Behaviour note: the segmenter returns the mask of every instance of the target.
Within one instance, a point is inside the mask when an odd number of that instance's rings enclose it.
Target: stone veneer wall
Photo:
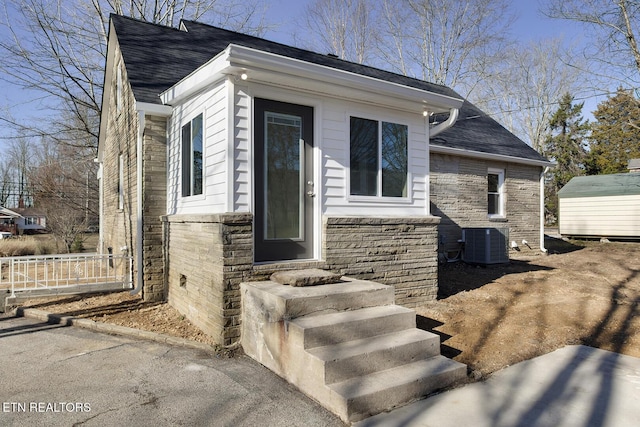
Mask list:
[[[166,174],[166,155],[167,151],[166,140],[166,130],[167,122],[166,118],[146,115],[145,120],[145,127],[143,137],[143,225],[142,233],[143,255],[143,297],[145,301],[162,301],[166,299],[163,264],[164,259],[162,247],[163,237],[161,216],[166,214],[167,181]]]
[[[438,290],[437,241],[439,218],[426,216],[393,218],[369,217],[325,217],[323,223],[323,258],[328,269],[352,277],[381,282],[395,287],[396,303],[409,307],[415,307],[424,302],[436,299]]]
[[[213,337],[219,344],[228,345],[240,338],[240,326],[241,306],[240,283],[248,279],[253,267],[253,235],[251,214],[212,214],[208,215],[173,215],[163,217],[164,232],[166,237],[165,248],[165,264],[169,303],[204,332]]]
[[[461,237],[461,228],[470,227],[485,227],[508,228],[510,240],[515,240],[523,251],[539,251],[540,233],[539,182],[541,167],[509,163],[499,163],[478,159],[439,154],[430,154],[430,181],[431,213],[441,218],[439,230],[440,251],[455,251],[459,246],[457,242]],[[505,177],[506,217],[498,219],[490,219],[487,214],[487,175],[489,167],[505,169]],[[531,249],[521,244],[523,239],[527,241]]]
[[[135,256],[137,202],[136,197],[137,182],[136,178],[137,168],[137,153],[136,148],[137,132],[139,124],[132,90],[127,80],[126,71],[121,58],[119,48],[114,52],[115,58],[112,73],[112,81],[110,86],[111,94],[105,94],[105,98],[109,103],[109,115],[107,119],[107,130],[102,149],[102,191],[103,203],[101,215],[101,239],[99,251],[106,254],[109,248],[116,254],[122,254],[125,247],[128,254]],[[116,70],[119,66],[123,74],[122,103],[120,110],[116,105]],[[120,189],[120,172],[119,155],[123,155],[124,165],[123,175],[124,181]],[[134,282],[138,283],[136,271],[138,263],[134,260]],[[121,190],[123,194],[123,207],[119,207],[119,196]]]
[[[137,285],[138,276],[139,256],[142,256],[142,295],[145,301],[161,301],[165,299],[162,244],[163,238],[160,217],[166,213],[166,118],[149,115],[145,116],[142,143],[142,199],[143,219],[142,230],[143,254],[136,253],[138,203],[137,196],[138,156],[137,145],[140,122],[135,107],[136,103],[123,65],[119,48],[116,48],[114,66],[112,72],[111,93],[105,99],[110,103],[106,137],[102,148],[103,180],[102,242],[99,250],[105,254],[110,247],[114,253],[121,254],[124,247],[134,258],[133,284]],[[116,104],[117,68],[122,71],[122,106],[118,109]],[[122,190],[120,187],[120,155],[123,156],[124,164]],[[121,190],[123,194],[123,208],[119,207],[119,194]]]

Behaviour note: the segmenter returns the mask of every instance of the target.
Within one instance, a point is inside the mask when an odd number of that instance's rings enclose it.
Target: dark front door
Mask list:
[[[313,257],[313,207],[314,188],[312,163],[313,137],[313,108],[309,107],[261,99],[256,99],[254,105],[254,133],[255,173],[254,178],[255,200],[255,261],[268,261],[308,259]]]

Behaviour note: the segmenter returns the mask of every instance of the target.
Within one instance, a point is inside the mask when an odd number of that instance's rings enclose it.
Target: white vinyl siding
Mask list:
[[[621,237],[640,237],[640,195],[624,195],[620,196],[585,197],[571,198],[559,198],[559,232],[564,235],[586,236]]]
[[[394,111],[352,103],[325,101],[323,110],[321,128],[322,137],[323,197],[323,213],[327,215],[362,215],[364,208],[370,216],[385,215],[429,215],[429,210],[426,202],[428,195],[428,146],[426,138],[424,117],[420,114],[400,113]],[[400,123],[408,126],[408,166],[407,196],[402,198],[392,197],[373,197],[351,196],[349,188],[349,171],[350,153],[349,146],[351,117],[361,117],[381,122]]]
[[[314,151],[317,158],[314,187],[320,212],[324,215],[382,215],[428,215],[428,147],[424,118],[420,112],[414,114],[327,98],[307,97],[299,93],[254,85],[250,86],[225,81],[175,107],[169,126],[168,179],[168,214],[186,214],[236,212],[253,212],[253,196],[252,97],[258,97],[314,107]],[[352,197],[349,193],[349,144],[350,120],[351,116],[369,118],[380,122],[399,123],[407,126],[408,138],[407,197]],[[179,156],[181,126],[199,113],[204,113],[205,135],[204,151],[205,187],[202,196],[181,197]]]
[[[196,96],[175,108],[172,117],[169,122],[168,143],[168,178],[167,212],[171,214],[222,213],[226,211],[227,183],[227,99],[226,82],[220,82],[209,90]],[[181,180],[181,167],[180,156],[182,127],[199,114],[203,114],[204,133],[203,150],[204,154],[203,163],[204,172],[203,191],[201,195],[182,197]]]
[[[234,112],[233,121],[235,129],[232,133],[233,141],[233,182],[229,188],[233,193],[233,212],[250,212],[252,204],[252,188],[251,181],[252,177],[251,146],[251,105],[252,107],[251,99],[244,88],[237,86],[234,95],[233,106]]]

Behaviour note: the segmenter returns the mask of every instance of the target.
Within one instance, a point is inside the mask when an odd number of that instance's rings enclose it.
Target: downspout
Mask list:
[[[429,134],[429,138],[431,138],[446,130],[452,126],[456,122],[459,113],[459,109],[455,108],[451,108],[450,113],[448,119],[444,122],[437,125],[430,129]]]
[[[131,295],[135,295],[141,291],[143,286],[143,199],[143,176],[142,172],[143,164],[143,140],[145,124],[145,114],[143,110],[138,110],[138,128],[136,154],[136,168],[137,170],[136,177],[136,248],[135,253],[137,257],[136,262],[137,273],[136,276],[136,285],[134,289],[130,291]]]
[[[545,176],[549,170],[549,167],[547,167],[541,172],[540,179],[540,238],[540,250],[545,254],[549,253],[545,246],[545,234],[544,230],[545,222],[545,209],[544,182]]]
[[[101,254],[105,253],[104,252],[104,214],[104,200],[103,193],[104,189],[103,174],[103,164],[98,157],[94,160],[98,165],[97,177],[99,185],[99,238],[97,251]]]

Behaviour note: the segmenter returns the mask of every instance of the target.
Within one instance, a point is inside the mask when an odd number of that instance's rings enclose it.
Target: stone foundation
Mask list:
[[[323,251],[322,255],[328,269],[344,275],[364,280],[372,280],[395,287],[396,303],[408,307],[415,307],[426,301],[436,300],[438,289],[437,242],[439,218],[426,216],[420,217],[380,218],[362,217],[325,217],[323,223]]]
[[[253,235],[251,214],[215,214],[213,215],[176,215],[163,217],[164,230],[167,240],[165,244],[165,267],[168,292],[168,302],[193,323],[221,344],[228,345],[239,339],[241,310],[240,283],[248,278],[253,266]]]
[[[371,280],[395,287],[396,304],[412,307],[437,298],[437,227],[440,219],[433,217],[384,218],[328,217],[324,219],[323,262],[288,262],[260,265],[253,265],[253,231],[251,214],[213,214],[209,215],[176,215],[163,217],[163,225],[166,242],[164,246],[166,283],[168,302],[193,323],[221,344],[230,345],[240,337],[241,307],[240,283],[252,280],[264,280],[275,271],[309,268],[323,268],[342,275],[364,280]]]

